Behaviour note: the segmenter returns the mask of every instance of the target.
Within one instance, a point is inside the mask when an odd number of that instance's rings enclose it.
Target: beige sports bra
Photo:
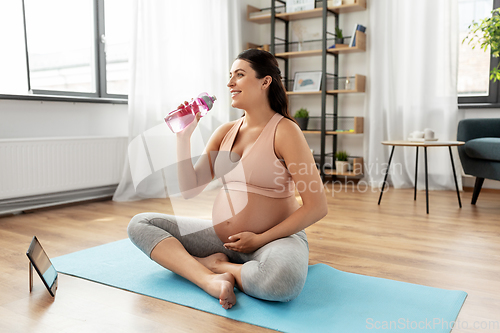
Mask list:
[[[244,117],[238,120],[227,133],[222,140],[217,156],[214,163],[214,172],[216,178],[221,178],[223,185],[223,190],[243,191],[262,195],[267,197],[276,198],[286,198],[295,195],[295,187],[291,175],[280,160],[276,157],[274,149],[275,134],[277,126],[283,116],[277,113],[268,122],[255,142],[245,154],[242,158],[231,151],[236,137],[244,120]]]

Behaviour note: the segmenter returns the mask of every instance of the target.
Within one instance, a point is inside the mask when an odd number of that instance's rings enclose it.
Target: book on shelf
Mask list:
[[[356,31],[360,31],[364,33],[366,31],[366,27],[360,24],[356,24],[356,25],[353,32],[350,42],[349,47],[355,47],[356,45]]]
[[[286,3],[286,11],[287,13],[296,12],[300,11],[311,10],[315,8],[315,0],[287,0]]]

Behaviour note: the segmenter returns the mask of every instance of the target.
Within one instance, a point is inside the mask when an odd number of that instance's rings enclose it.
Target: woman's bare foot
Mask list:
[[[225,254],[221,253],[215,253],[215,254],[202,258],[197,257],[193,257],[197,260],[207,268],[213,272],[219,274],[224,273],[224,272],[218,269],[220,264],[221,263],[225,262],[229,262],[228,258]]]
[[[216,298],[218,298],[220,303],[224,309],[230,309],[236,302],[236,297],[234,292],[234,288],[235,280],[232,274],[228,273],[222,274],[214,274],[207,283],[205,288],[203,288],[207,293]]]
[[[244,292],[241,279],[241,270],[242,264],[237,264],[231,263],[226,255],[222,253],[216,253],[214,254],[203,258],[193,257],[198,261],[204,266],[214,273],[218,274],[229,273],[234,277],[236,282],[236,287],[240,290]]]

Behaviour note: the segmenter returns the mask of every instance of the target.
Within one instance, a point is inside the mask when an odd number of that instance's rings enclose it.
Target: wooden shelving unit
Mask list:
[[[337,136],[342,135],[364,134],[364,117],[343,117],[338,115],[338,95],[365,92],[366,76],[357,74],[349,78],[351,82],[347,89],[341,89],[347,85],[343,84],[339,74],[339,55],[366,51],[366,36],[364,32],[356,31],[355,38],[356,42],[354,48],[346,45],[338,45],[332,48],[328,48],[332,32],[327,31],[328,18],[335,19],[335,28],[339,27],[339,15],[342,14],[366,10],[366,0],[355,0],[355,4],[347,4],[339,6],[327,6],[328,0],[322,0],[322,7],[303,11],[289,13],[283,12],[284,8],[280,7],[284,2],[280,0],[270,0],[271,7],[262,10],[252,6],[247,6],[247,20],[259,24],[271,24],[271,42],[267,45],[251,45],[251,47],[266,49],[269,45],[269,50],[277,58],[284,62],[284,85],[288,87],[293,76],[290,72],[290,59],[309,57],[319,57],[318,65],[321,64],[322,80],[322,90],[310,92],[287,92],[287,97],[312,95],[321,96],[321,116],[315,117],[320,119],[319,129],[303,130],[305,134],[319,135],[321,140],[321,149],[315,156],[320,158],[319,166],[322,178],[326,175],[336,176],[355,177],[363,175],[363,157],[355,157],[352,171],[345,173],[338,173],[334,170],[325,169],[328,165],[326,159],[334,156],[337,149]],[[314,18],[322,20],[322,33],[320,49],[297,51],[291,51],[290,46],[294,44],[290,39],[290,26],[288,22]],[[354,126],[344,130],[339,128],[339,122],[339,118],[354,118]],[[327,61],[330,57],[334,58],[332,74],[327,72]],[[332,152],[326,152],[326,136],[332,139]],[[284,36],[276,36],[277,25],[280,29],[284,27]],[[283,52],[276,52],[276,46],[282,47]],[[332,105],[332,111],[327,111],[327,103]],[[327,98],[333,98],[333,105],[331,103]],[[320,42],[313,40],[303,42]],[[330,84],[332,78],[334,85]],[[340,124],[345,127],[345,122]],[[259,13],[256,17],[254,13]]]

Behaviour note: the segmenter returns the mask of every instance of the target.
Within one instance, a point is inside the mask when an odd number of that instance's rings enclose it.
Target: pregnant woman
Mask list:
[[[244,117],[220,126],[212,135],[202,156],[193,167],[191,160],[190,137],[197,125],[199,117],[177,135],[178,178],[183,197],[190,198],[200,193],[213,178],[222,178],[224,185],[213,202],[212,221],[154,213],[137,214],[129,223],[128,232],[132,242],[154,261],[194,283],[219,301],[223,308],[230,309],[236,302],[234,287],[253,297],[271,301],[289,301],[298,296],[304,286],[308,269],[308,244],[304,229],[327,215],[326,196],[312,155],[302,132],[289,115],[286,95],[277,61],[269,52],[253,49],[241,53],[232,65],[228,86],[232,97],[232,107],[244,110]],[[295,199],[295,187],[301,198],[302,206]]]

